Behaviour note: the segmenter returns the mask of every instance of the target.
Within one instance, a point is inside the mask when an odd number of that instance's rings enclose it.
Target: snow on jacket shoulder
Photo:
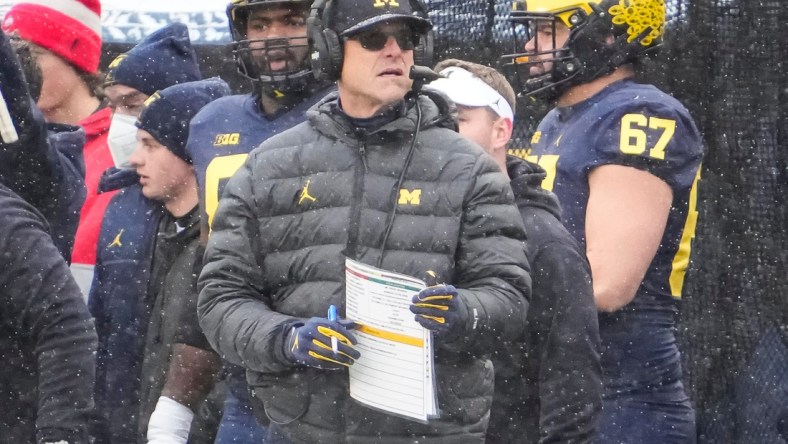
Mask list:
[[[449,437],[483,442],[492,395],[492,365],[483,356],[505,339],[522,334],[530,288],[523,224],[506,177],[480,148],[455,133],[448,105],[439,98],[419,95],[417,107],[410,100],[396,119],[372,132],[357,130],[337,108],[336,94],[331,94],[308,112],[308,121],[270,139],[251,153],[246,163],[228,183],[216,215],[200,282],[199,319],[208,339],[224,358],[250,369],[249,381],[273,423],[298,422],[287,431],[293,441],[348,441],[421,435],[438,440]],[[344,310],[344,254],[362,262],[423,278],[427,270],[436,271],[442,280],[457,287],[472,310],[479,314],[478,325],[461,344],[437,347],[436,358],[441,418],[426,425],[404,420],[367,409],[347,398],[347,373],[295,368],[282,354],[284,334],[293,323],[314,316],[323,316],[331,303]],[[401,188],[395,189],[419,121],[421,125]],[[390,214],[397,207],[389,237],[382,246]]]

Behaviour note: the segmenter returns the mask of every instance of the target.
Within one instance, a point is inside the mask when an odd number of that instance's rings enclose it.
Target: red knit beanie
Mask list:
[[[101,51],[101,5],[99,0],[18,0],[3,18],[2,29],[7,33],[17,32],[21,39],[31,42],[46,49],[64,59],[85,72],[92,74],[97,73]]]

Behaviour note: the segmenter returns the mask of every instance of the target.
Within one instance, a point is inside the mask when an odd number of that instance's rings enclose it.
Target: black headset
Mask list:
[[[311,8],[310,15],[307,20],[307,35],[311,49],[310,62],[314,76],[319,80],[325,80],[334,81],[340,79],[343,61],[343,49],[342,42],[336,31],[325,25],[328,20],[323,19],[329,17],[334,3],[340,0],[315,0]],[[434,32],[430,30],[420,36],[419,41],[414,50],[414,64],[422,66],[433,66]],[[413,12],[424,19],[428,19],[428,9],[422,0],[408,0]]]

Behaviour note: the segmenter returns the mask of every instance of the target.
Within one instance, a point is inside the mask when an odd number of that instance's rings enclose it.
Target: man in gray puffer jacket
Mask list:
[[[414,16],[410,2],[390,2],[376,9],[372,1],[313,5],[311,39],[336,39],[333,46],[317,40],[316,66],[320,73],[337,79],[338,94],[329,95],[308,112],[308,121],[270,139],[254,151],[226,187],[214,221],[200,280],[199,318],[207,338],[223,358],[246,367],[250,387],[264,407],[259,420],[270,420],[269,442],[337,443],[342,442],[484,442],[493,391],[493,368],[486,354],[522,333],[531,286],[524,246],[525,232],[506,177],[481,148],[458,135],[449,104],[438,96],[409,94],[412,83],[407,73],[423,49],[415,44],[431,27],[423,10]],[[439,417],[424,424],[370,409],[349,398],[347,366],[360,356],[347,323],[324,319],[331,303],[344,312],[345,257],[420,278],[430,269],[449,285],[434,285],[416,295],[411,310],[419,323],[434,331]],[[348,338],[339,342],[339,353],[332,353],[328,332]],[[444,309],[431,312],[429,307],[444,304]],[[444,322],[434,322],[437,313]]]

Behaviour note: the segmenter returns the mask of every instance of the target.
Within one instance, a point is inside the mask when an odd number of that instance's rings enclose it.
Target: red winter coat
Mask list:
[[[115,192],[110,192],[98,194],[98,183],[103,172],[114,165],[107,143],[107,137],[111,119],[111,112],[110,108],[104,108],[92,114],[80,123],[84,128],[86,133],[86,141],[83,152],[85,164],[85,183],[87,190],[87,196],[82,207],[72,254],[72,262],[71,266],[75,279],[85,295],[87,295],[93,276],[93,270],[96,260],[97,244],[101,225],[106,208]]]

